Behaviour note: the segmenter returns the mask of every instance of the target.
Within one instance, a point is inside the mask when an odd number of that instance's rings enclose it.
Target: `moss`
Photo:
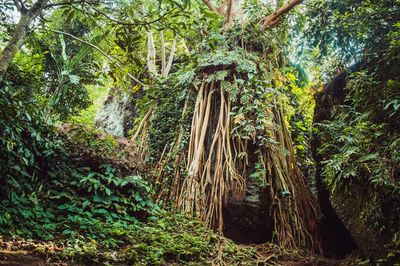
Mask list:
[[[135,233],[131,240],[132,244],[125,248],[121,253],[125,260],[132,263],[138,263],[146,265],[161,265],[171,261],[180,262],[205,262],[205,261],[217,238],[212,232],[205,228],[205,226],[196,220],[190,220],[181,215],[166,216],[166,215],[152,221]]]

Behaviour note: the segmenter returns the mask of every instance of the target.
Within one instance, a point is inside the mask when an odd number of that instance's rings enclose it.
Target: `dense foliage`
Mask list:
[[[345,100],[333,109],[332,120],[318,126],[322,144],[320,152],[324,157],[323,177],[331,192],[341,194],[365,191],[360,194],[368,195],[370,200],[363,202],[362,212],[356,221],[373,227],[384,235],[389,247],[399,245],[397,238],[400,231],[399,217],[400,209],[400,188],[399,184],[400,170],[399,143],[400,113],[399,60],[400,56],[399,33],[399,1],[324,1],[316,1],[310,12],[313,16],[312,27],[314,44],[318,43],[321,50],[321,55],[328,54],[336,55],[338,64],[346,66],[354,63],[353,70],[348,70],[347,83],[344,89]],[[389,262],[399,256],[397,252],[388,252]],[[324,12],[320,13],[321,8]]]
[[[109,164],[101,158],[101,154],[116,148],[116,144],[109,139],[99,140],[94,139],[93,135],[75,133],[72,137],[66,138],[62,132],[57,132],[53,126],[31,99],[18,98],[18,91],[12,91],[12,87],[5,87],[3,100],[1,121],[2,131],[6,133],[1,140],[2,156],[1,167],[2,183],[1,190],[2,199],[1,203],[2,215],[0,219],[2,235],[37,237],[43,239],[54,239],[61,235],[69,237],[81,233],[85,236],[96,236],[100,238],[98,230],[103,227],[125,227],[136,226],[139,221],[158,208],[150,201],[151,187],[137,175],[126,176],[126,172]],[[93,153],[100,158],[92,163],[87,154],[89,148],[94,149]],[[80,145],[85,148],[85,153],[78,149],[75,145]],[[10,99],[16,101],[17,105],[6,105],[11,103]],[[78,128],[74,131],[83,130]]]
[[[354,195],[362,210],[350,219],[350,224],[361,224],[377,233],[384,242],[378,263],[394,264],[400,260],[400,79],[400,0],[312,0],[282,17],[276,27],[266,28],[260,22],[286,1],[243,0],[243,16],[230,26],[228,19],[200,1],[177,0],[157,1],[38,1],[46,4],[22,29],[29,29],[22,38],[4,76],[0,79],[0,235],[6,239],[25,238],[53,242],[63,250],[54,254],[53,258],[91,263],[122,263],[151,265],[178,264],[235,264],[261,259],[253,248],[239,248],[205,226],[222,229],[222,207],[231,199],[245,198],[247,183],[255,184],[271,200],[269,214],[275,218],[272,241],[284,243],[291,248],[306,248],[319,252],[318,233],[319,211],[309,187],[314,191],[315,166],[322,168],[321,177],[334,205],[336,197]],[[119,94],[132,96],[136,117],[128,118],[135,126],[125,131],[132,134],[126,138],[115,137],[92,127],[101,102],[108,92],[110,99]],[[23,21],[36,1],[0,0],[0,50],[13,43]],[[329,119],[313,125],[314,94],[325,95],[324,83],[328,84],[339,74],[345,76],[340,102],[330,98]],[[310,145],[311,134],[318,138],[320,146],[315,149],[321,161],[313,162]],[[202,222],[172,211],[181,210],[197,215]],[[123,115],[124,110],[116,108],[114,115]],[[269,255],[259,261],[268,262],[273,256]],[[166,64],[170,71],[163,76]],[[200,146],[197,158],[194,150]]]

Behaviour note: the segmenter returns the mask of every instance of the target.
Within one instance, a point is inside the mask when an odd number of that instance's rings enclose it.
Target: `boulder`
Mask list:
[[[384,256],[385,245],[388,239],[384,232],[374,229],[373,225],[367,224],[361,219],[363,211],[367,208],[373,199],[373,191],[369,191],[361,184],[349,184],[346,188],[346,192],[338,190],[335,194],[331,194],[329,190],[323,182],[322,167],[322,162],[326,159],[318,151],[322,144],[317,132],[313,132],[311,144],[313,156],[316,164],[315,182],[317,187],[318,200],[324,217],[321,223],[322,238],[325,255],[330,256],[345,256],[357,248],[365,255],[371,255],[376,258]],[[346,104],[346,86],[348,73],[359,70],[360,65],[355,65],[347,71],[340,74],[324,87],[322,91],[316,95],[316,103],[314,117],[314,123],[320,123],[327,120],[332,120],[332,110],[336,105]]]
[[[101,109],[95,119],[95,123],[96,127],[103,129],[106,133],[122,137],[127,137],[130,131],[134,125],[134,119],[138,116],[137,112],[136,103],[137,100],[140,95],[140,92],[133,94],[129,92],[124,91],[120,91],[116,89],[111,90],[104,103]]]

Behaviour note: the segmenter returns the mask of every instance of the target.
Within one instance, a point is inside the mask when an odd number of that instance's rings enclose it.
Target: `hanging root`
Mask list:
[[[321,252],[317,223],[319,216],[319,211],[315,200],[307,184],[304,176],[296,163],[293,147],[289,133],[285,123],[282,108],[276,105],[273,111],[275,122],[278,127],[275,131],[275,138],[286,151],[282,151],[274,147],[270,147],[264,153],[266,164],[269,164],[271,173],[269,174],[270,194],[272,198],[272,214],[275,226],[277,242],[281,247],[292,249],[305,248],[312,251]]]
[[[131,141],[137,145],[137,149],[140,156],[140,158],[144,159],[146,157],[148,149],[147,137],[149,120],[153,112],[153,108],[150,108],[148,112],[146,114],[142,119],[134,135],[132,136]]]
[[[229,195],[238,198],[244,196],[245,181],[235,170],[230,134],[231,128],[230,115],[230,104],[222,87],[218,87],[215,82],[208,84],[203,82],[200,87],[197,98],[193,115],[190,139],[187,160],[187,170],[188,174],[183,182],[180,195],[177,203],[177,207],[185,212],[197,215],[211,227],[221,232],[223,228],[222,208],[227,201]],[[219,110],[214,110],[218,101],[219,96]]]
[[[281,247],[287,249],[297,249],[301,248],[313,251],[320,252],[320,246],[317,225],[319,213],[317,205],[304,177],[296,163],[292,142],[284,118],[282,108],[276,104],[272,109],[264,110],[274,123],[271,127],[265,126],[265,133],[259,132],[251,136],[232,135],[231,103],[220,83],[214,81],[210,83],[203,81],[199,87],[191,124],[190,138],[186,160],[183,152],[174,152],[174,146],[180,146],[183,129],[166,157],[174,158],[175,175],[171,183],[169,198],[175,200],[175,209],[198,217],[210,227],[220,232],[223,232],[223,207],[229,200],[238,200],[244,198],[246,179],[250,174],[251,166],[247,155],[252,152],[258,155],[258,161],[264,169],[263,184],[269,186],[269,194],[271,202],[271,215],[274,221],[274,226],[276,234],[276,243]],[[279,145],[273,143],[261,144],[254,149],[254,144],[258,134],[263,134],[275,140]],[[176,167],[183,162],[187,163],[185,178],[180,167]],[[160,159],[158,168],[164,165]],[[163,178],[161,173],[157,180]]]
[[[169,200],[169,202],[176,202],[178,198],[181,184],[181,177],[182,169],[181,165],[185,165],[185,151],[182,147],[183,140],[185,131],[185,125],[184,121],[188,111],[188,107],[190,99],[190,95],[191,94],[187,93],[183,109],[181,114],[180,121],[181,121],[177,137],[171,145],[166,144],[163,151],[158,163],[155,165],[154,170],[158,173],[155,182],[157,194],[156,195],[156,201],[165,198]],[[174,170],[174,174],[171,180],[167,180],[167,183],[165,183],[165,166],[173,161]],[[169,145],[170,147],[167,153],[166,150]],[[170,189],[165,189],[166,185]],[[164,192],[168,192],[167,194]]]

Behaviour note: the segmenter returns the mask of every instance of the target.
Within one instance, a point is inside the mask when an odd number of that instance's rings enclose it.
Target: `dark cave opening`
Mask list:
[[[223,208],[224,228],[223,235],[238,244],[261,244],[271,242],[274,229],[273,219],[270,215],[270,208],[268,194],[265,190],[261,189],[255,184],[248,184],[246,191],[246,195],[244,199],[240,201],[231,201]],[[326,204],[321,204],[323,216],[319,223],[319,227],[321,235],[321,242],[323,251],[322,255],[329,258],[340,259],[344,258],[348,255],[357,250],[357,246],[346,228],[337,216],[332,207],[323,202]]]
[[[234,213],[225,209],[223,212],[225,219],[224,235],[228,238],[239,244],[260,244],[268,242],[272,240],[272,224],[270,224],[269,218],[267,215],[263,216],[261,212],[255,208],[251,207],[246,207],[237,205],[229,207],[239,211],[240,209],[239,213]],[[252,220],[254,218],[257,220]]]
[[[343,258],[358,249],[357,245],[347,228],[337,214],[331,203],[329,190],[323,182],[322,163],[326,158],[318,151],[322,147],[323,141],[317,131],[314,131],[311,139],[311,147],[312,153],[315,163],[315,176],[314,176],[317,193],[318,202],[323,216],[319,224],[321,235],[322,247],[324,256],[331,258]],[[313,123],[316,124],[325,121],[331,120],[333,112],[335,106],[343,104],[346,99],[346,93],[345,89],[347,82],[347,77],[350,73],[358,70],[361,64],[357,64],[350,67],[349,72],[345,71],[336,76],[331,82],[325,85],[323,90],[315,95],[315,105]],[[348,208],[348,206],[343,206],[343,208]]]
[[[223,229],[224,236],[232,240],[238,244],[261,244],[271,242],[274,230],[274,221],[270,214],[271,202],[269,193],[269,189],[261,187],[259,183],[249,178],[247,180],[245,196],[242,200],[228,200],[228,204],[223,208],[224,230]],[[316,183],[318,200],[322,214],[319,225],[323,255],[329,258],[339,259],[344,258],[351,253],[358,249],[357,245],[346,228],[333,209],[329,199],[329,193],[318,178],[320,174],[318,166]],[[256,159],[253,152],[249,152],[249,159],[250,165],[254,166]],[[249,150],[254,152],[254,147],[250,145]]]
[[[349,232],[343,223],[338,216],[331,204],[329,198],[329,194],[328,190],[324,187],[322,183],[321,178],[317,178],[318,195],[319,203],[323,216],[319,224],[319,228],[321,235],[321,239],[323,252],[325,257],[340,259],[345,257],[358,249],[357,245]],[[317,169],[317,174],[319,174],[319,169]]]
[[[246,189],[246,197],[241,201],[237,201],[229,202],[223,210],[224,224],[224,235],[228,238],[239,244],[260,244],[272,241],[273,221],[269,213],[269,208],[268,201],[265,197],[263,192],[257,185],[249,184]]]

